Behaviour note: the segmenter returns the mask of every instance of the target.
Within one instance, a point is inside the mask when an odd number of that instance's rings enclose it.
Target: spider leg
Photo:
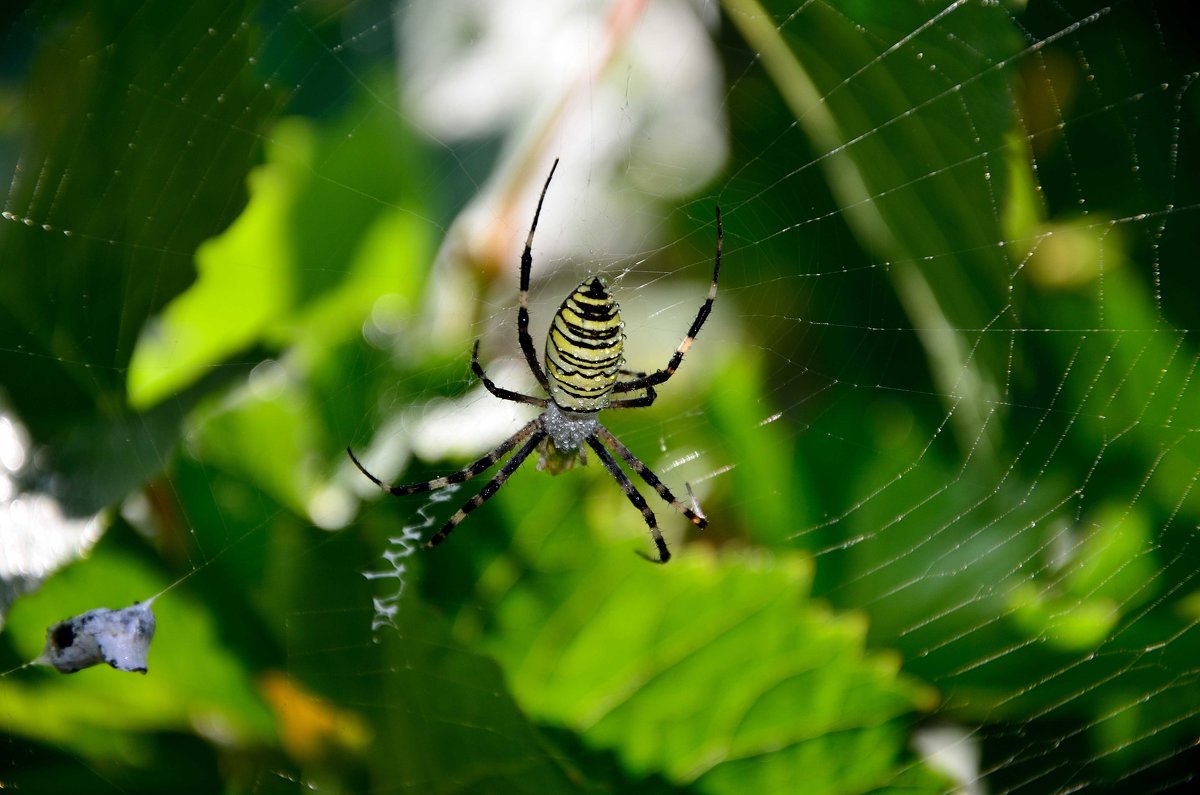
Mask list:
[[[360,472],[378,486],[393,495],[398,496],[440,489],[450,485],[466,481],[486,470],[515,447],[536,431],[540,431],[540,417],[534,419],[489,453],[457,472],[425,482],[397,486],[386,484],[367,471],[348,446],[347,451],[351,459]]]
[[[650,486],[655,490],[662,499],[700,528],[707,527],[707,518],[680,502],[656,475],[609,431],[602,426],[596,425],[595,435],[601,441],[616,452],[627,464],[634,471]]]
[[[610,401],[605,408],[610,409],[618,409],[648,407],[654,403],[657,397],[657,394],[653,386],[644,386],[645,394],[635,398],[627,398]]]
[[[652,385],[645,387],[645,394],[636,398],[619,399],[611,402],[604,408],[615,408],[619,409],[645,407],[649,406],[653,404],[657,395]],[[647,374],[643,371],[638,371],[622,368],[617,372],[621,375],[632,376],[636,379],[646,378]]]
[[[479,507],[496,493],[521,464],[534,450],[546,435],[545,431],[539,428],[483,488],[480,492],[467,501],[423,546],[428,549],[438,545],[474,510]],[[522,431],[523,433],[540,420],[535,420]],[[519,437],[514,436],[510,443]]]
[[[531,371],[543,389],[549,390],[548,379],[538,360],[532,339],[529,332],[529,322],[528,297],[532,260],[531,247],[545,197],[559,161],[556,157],[542,190],[521,257],[519,284],[518,336],[519,343]]]
[[[665,368],[648,375],[617,383],[613,388],[613,392],[625,392],[638,390],[663,383],[673,375],[710,313],[717,293],[718,280],[723,246],[723,231],[720,207],[716,206],[715,211],[717,239],[713,273],[709,291],[706,300],[701,306],[686,336],[681,342]]]
[[[646,394],[635,398],[620,399],[611,402],[604,408],[615,408],[617,409],[647,407],[653,404],[657,396],[656,392],[652,386],[646,386]],[[643,371],[635,371],[623,368],[617,372],[621,375],[628,375],[637,378],[644,378],[647,374]]]
[[[647,504],[644,498],[636,489],[609,452],[594,436],[588,436],[587,441],[634,507],[639,509],[658,550],[659,556],[657,561],[642,555],[648,559],[658,563],[666,563],[671,557],[669,550],[657,525],[655,516]]]
[[[472,370],[491,394],[505,400],[545,407],[546,399],[526,395],[499,387],[488,377],[478,360],[480,341],[476,340],[473,348],[471,364]]]

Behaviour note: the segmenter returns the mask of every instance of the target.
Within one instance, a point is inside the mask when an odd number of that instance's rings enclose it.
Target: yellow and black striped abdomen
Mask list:
[[[597,411],[606,405],[623,363],[623,334],[619,308],[600,277],[589,277],[567,297],[553,319],[546,342],[545,359],[550,395],[555,404],[568,411],[581,412]]]

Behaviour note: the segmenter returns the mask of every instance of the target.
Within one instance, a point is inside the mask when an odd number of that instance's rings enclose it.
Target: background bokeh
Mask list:
[[[18,792],[919,792],[1185,791],[1194,784],[1200,726],[1199,423],[1196,275],[1200,96],[1195,24],[1185,2],[815,2],[358,0],[58,3],[9,3],[0,12],[0,717],[0,787]],[[537,347],[555,307],[586,274],[606,274],[624,310],[630,367],[662,366],[708,290],[718,203],[726,221],[721,289],[712,318],[654,407],[601,418],[679,494],[692,487],[710,525],[696,532],[644,488],[676,556],[660,568],[630,554],[651,549],[639,514],[595,463],[552,478],[529,464],[434,552],[413,551],[483,480],[435,497],[383,498],[347,461],[348,444],[383,478],[416,482],[451,470],[491,449],[531,415],[487,396],[467,366],[477,336],[491,377],[512,389],[535,389],[516,346],[516,267],[538,194],[553,159],[561,158],[536,237],[531,307]],[[145,677],[99,667],[66,677],[37,664],[47,627],[72,614],[153,598],[158,627]]]

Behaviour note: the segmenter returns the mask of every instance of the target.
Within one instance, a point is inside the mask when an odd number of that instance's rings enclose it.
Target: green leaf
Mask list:
[[[975,340],[958,330],[988,328],[1008,299],[1005,291],[1012,264],[996,240],[1003,240],[1002,216],[978,210],[1001,205],[1006,175],[999,162],[994,168],[978,152],[1004,152],[1006,136],[1015,124],[1006,68],[1022,45],[1006,11],[997,4],[957,5],[940,15],[921,3],[813,4],[797,15],[789,3],[727,0],[724,4],[743,37],[760,54],[767,74],[816,150],[815,164],[822,170],[841,213],[856,238],[876,262],[887,263],[887,272],[926,353],[929,370],[946,404],[956,406],[952,416],[961,446],[983,459],[1000,438],[987,422],[1000,391],[993,374],[1005,371],[1007,349],[994,335]],[[971,59],[963,58],[957,48],[962,39],[976,43]],[[908,45],[903,56],[881,44],[902,40]]]
[[[266,329],[290,307],[295,288],[291,279],[291,242],[286,233],[286,216],[301,173],[311,159],[311,132],[300,122],[277,127],[271,153],[276,159],[287,158],[256,169],[249,177],[251,200],[244,212],[224,234],[203,244],[197,251],[197,282],[171,304],[142,337],[131,361],[128,385],[130,401],[136,408],[153,405],[197,379],[206,369],[258,340]]]
[[[739,462],[730,472],[731,490],[744,497],[736,502],[744,516],[741,525],[754,531],[753,541],[767,546],[786,545],[794,542],[796,527],[808,524],[815,515],[814,507],[817,503],[807,480],[796,476],[793,462],[795,444],[784,427],[775,423],[776,417],[763,417],[771,403],[765,394],[763,367],[761,357],[751,350],[729,359],[715,377],[716,383],[737,383],[738,389],[710,389],[705,400],[706,414],[712,419],[714,439],[705,443],[710,446],[723,445],[721,459]]]
[[[300,516],[309,516],[309,503],[321,484],[320,476],[324,463],[314,452],[324,447],[323,427],[318,420],[308,392],[300,388],[289,375],[285,364],[261,365],[252,376],[249,388],[240,391],[219,405],[198,413],[194,420],[197,457],[226,469],[268,493],[278,502]]]
[[[1072,593],[1091,598],[1105,598],[1120,606],[1122,611],[1127,611],[1149,600],[1159,589],[1154,577],[1160,568],[1154,552],[1148,518],[1137,506],[1125,507],[1109,504],[1097,511],[1080,546],[1067,578],[1067,587]]]
[[[501,600],[485,646],[506,665],[517,699],[534,717],[578,731],[589,745],[613,750],[633,773],[644,775],[659,771],[670,781],[713,793],[746,791],[738,781],[759,781],[768,788],[784,781],[813,793],[861,790],[886,784],[896,776],[904,758],[904,717],[935,705],[934,691],[899,673],[897,657],[864,651],[865,625],[859,616],[838,616],[807,601],[812,566],[807,557],[716,557],[693,545],[664,567],[639,564],[623,549],[588,550],[579,570],[520,580]]]
[[[398,119],[375,113],[365,123],[354,113],[325,128],[297,117],[280,121],[269,138],[265,164],[252,172],[249,179],[250,200],[243,214],[222,234],[205,242],[197,251],[198,281],[170,304],[142,335],[130,366],[128,386],[131,403],[138,407],[151,406],[174,394],[238,352],[259,344],[277,348],[300,343],[304,356],[324,356],[334,344],[357,336],[380,295],[389,295],[389,308],[411,309],[431,259],[430,230],[408,206],[424,200],[411,186],[413,170],[400,150],[405,134]],[[353,134],[357,146],[343,144]],[[386,158],[377,152],[397,152]],[[381,199],[396,196],[395,204]]]
[[[19,89],[18,140],[5,139],[5,151],[22,164],[37,164],[34,179],[13,179],[4,207],[23,223],[4,222],[0,235],[0,367],[7,397],[39,443],[51,442],[63,426],[106,421],[125,410],[126,371],[143,323],[189,284],[195,247],[229,224],[244,200],[244,177],[279,100],[253,73],[254,36],[227,36],[255,15],[245,4],[234,3],[218,21],[205,5],[63,3],[28,7],[33,29],[4,42],[14,53],[28,51],[28,76]],[[204,67],[181,84],[179,55],[187,53]],[[191,97],[222,97],[199,112],[181,110]],[[170,87],[169,99],[146,86]],[[105,458],[101,452],[92,459],[98,467]]]
[[[374,762],[380,779],[390,787],[406,787],[415,792],[443,795],[485,792],[510,793],[571,793],[596,791],[517,706],[504,683],[504,677],[494,662],[451,641],[444,622],[416,599],[404,599],[397,623],[401,631],[382,634],[392,666],[379,680],[381,703],[388,705]]]

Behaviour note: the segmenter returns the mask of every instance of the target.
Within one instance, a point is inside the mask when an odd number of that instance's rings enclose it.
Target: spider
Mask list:
[[[470,499],[423,545],[428,549],[437,546],[472,512],[497,493],[524,460],[537,450],[539,455],[538,469],[557,474],[586,461],[584,444],[591,448],[645,521],[658,552],[657,560],[639,552],[643,557],[662,564],[670,560],[670,551],[657,525],[655,515],[614,458],[610,449],[666,502],[700,528],[708,522],[697,506],[695,511],[678,501],[664,482],[596,419],[600,410],[648,407],[657,399],[655,388],[672,377],[711,311],[716,295],[723,243],[720,207],[715,208],[717,243],[710,289],[687,333],[664,368],[649,374],[623,369],[624,334],[619,308],[601,276],[589,276],[565,299],[552,320],[545,347],[545,370],[539,363],[529,331],[528,297],[532,260],[531,247],[546,194],[559,162],[556,158],[543,187],[521,257],[517,326],[519,343],[529,368],[549,397],[530,396],[495,385],[479,363],[479,339],[474,342],[470,367],[488,391],[500,399],[537,406],[545,410],[489,453],[459,471],[424,482],[405,485],[388,485],[370,473],[347,447],[347,452],[357,468],[376,485],[395,496],[431,491],[464,482],[486,471],[516,448],[515,452],[481,491]]]

